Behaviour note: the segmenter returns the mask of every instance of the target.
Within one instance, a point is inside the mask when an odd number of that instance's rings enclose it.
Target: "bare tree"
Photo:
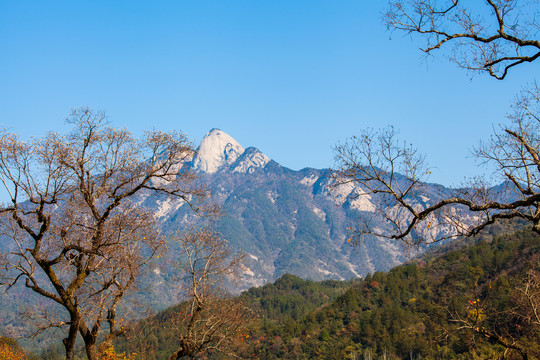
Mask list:
[[[515,310],[512,311],[514,315],[518,317],[523,324],[540,331],[540,260],[537,259],[526,273],[526,278],[521,281],[516,287],[516,291],[513,292],[513,301],[516,305]]]
[[[429,54],[441,48],[450,48],[449,59],[460,67],[474,71],[486,72],[498,79],[504,79],[511,68],[521,64],[534,61],[540,57],[540,42],[537,37],[539,28],[538,17],[540,13],[539,2],[534,0],[485,0],[482,5],[469,3],[458,0],[397,0],[390,2],[389,8],[384,17],[388,29],[404,31],[410,34],[420,34],[427,42],[422,50]]]
[[[428,244],[461,235],[468,236],[474,235],[499,219],[521,218],[531,223],[533,231],[540,233],[540,89],[536,87],[521,92],[514,104],[513,111],[508,117],[510,124],[502,127],[488,140],[482,143],[473,152],[481,161],[494,164],[498,175],[507,182],[508,188],[499,191],[480,179],[476,179],[462,189],[451,189],[449,194],[433,194],[427,202],[421,201],[421,196],[431,195],[426,184],[431,171],[425,162],[425,157],[409,144],[400,142],[395,131],[391,128],[382,130],[367,130],[358,137],[354,137],[335,148],[337,168],[332,172],[336,188],[348,184],[357,187],[359,196],[377,196],[375,215],[364,218],[359,227],[354,230],[353,237],[358,240],[367,235],[404,241],[408,245]]]
[[[254,317],[253,312],[243,304],[241,300],[232,298],[224,292],[222,285],[225,280],[233,280],[239,275],[243,268],[244,255],[232,255],[226,241],[213,231],[206,229],[199,229],[176,235],[175,239],[180,245],[185,256],[182,260],[182,292],[187,300],[182,303],[175,314],[171,318],[171,325],[179,344],[178,349],[170,356],[170,360],[175,360],[183,358],[194,358],[203,351],[217,351],[225,354],[229,357],[236,357],[230,350],[243,340],[247,329]]]
[[[28,288],[59,306],[62,311],[33,314],[41,319],[41,331],[47,327],[67,328],[67,337],[63,340],[67,359],[74,359],[74,345],[79,333],[83,338],[88,359],[95,360],[98,352],[97,339],[106,330],[105,345],[124,331],[118,313],[118,306],[139,275],[141,268],[151,259],[161,246],[162,240],[155,226],[154,216],[137,204],[135,196],[142,192],[163,194],[192,205],[196,198],[206,195],[206,191],[196,183],[194,174],[182,169],[183,163],[194,155],[193,147],[183,134],[149,131],[140,140],[127,131],[110,127],[104,114],[84,107],[73,111],[67,121],[73,130],[65,136],[52,132],[43,137],[23,142],[15,135],[6,131],[0,133],[0,178],[10,195],[10,202],[0,208],[2,241],[9,241],[9,251],[1,254],[2,282],[10,287],[21,281]]]
[[[130,353],[149,358],[155,357],[155,353],[158,349],[156,343],[158,338],[154,335],[163,325],[159,318],[155,314],[147,313],[146,315],[132,321],[126,327],[126,331],[123,337],[129,345],[127,345]],[[114,350],[114,346],[110,348]],[[145,320],[140,321],[141,318]]]

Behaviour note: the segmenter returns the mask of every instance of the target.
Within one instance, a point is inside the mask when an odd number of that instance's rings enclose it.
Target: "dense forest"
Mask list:
[[[520,298],[527,272],[538,269],[540,243],[537,235],[527,232],[518,233],[481,240],[478,244],[443,254],[431,255],[396,268],[386,273],[378,272],[357,283],[331,303],[307,314],[297,321],[292,314],[280,327],[272,318],[273,309],[261,308],[261,324],[252,334],[249,350],[257,359],[311,359],[315,358],[334,359],[359,358],[416,359],[496,359],[507,349],[507,359],[521,359],[520,351],[525,352],[530,359],[540,357],[540,328],[530,320]],[[244,295],[258,302],[253,290]],[[295,292],[294,286],[288,291]],[[283,306],[277,301],[276,307]]]
[[[457,241],[387,272],[376,272],[363,279],[346,282],[334,281],[314,282],[286,274],[274,283],[246,291],[237,298],[250,306],[258,315],[248,332],[242,335],[243,340],[234,351],[243,358],[280,359],[495,359],[504,354],[507,359],[534,359],[540,357],[540,328],[530,317],[529,308],[523,301],[524,288],[536,286],[536,302],[538,298],[538,283],[530,276],[538,275],[540,256],[540,242],[537,235],[528,231],[519,231],[495,236],[487,234],[478,239]],[[168,325],[179,307],[172,307],[136,324],[133,332],[115,342],[116,355],[111,355],[111,359],[168,359],[176,345],[174,329]],[[41,354],[39,358],[52,359],[61,358],[61,349],[58,345]],[[1,343],[5,351],[21,352],[16,343],[5,340]],[[218,353],[207,352],[199,354],[200,359],[219,359],[225,357]]]

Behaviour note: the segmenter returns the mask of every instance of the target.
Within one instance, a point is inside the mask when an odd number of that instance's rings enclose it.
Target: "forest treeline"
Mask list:
[[[386,273],[377,272],[356,283],[334,301],[295,320],[292,315],[281,325],[272,318],[273,309],[261,308],[262,321],[248,339],[250,355],[260,359],[354,359],[358,358],[415,359],[497,359],[505,352],[508,359],[521,359],[522,355],[486,335],[496,334],[509,344],[515,343],[527,351],[528,359],[540,357],[540,331],[539,326],[527,321],[518,299],[527,271],[538,270],[540,243],[538,235],[524,231],[479,241],[477,244],[443,254],[427,256],[417,261],[397,267]],[[282,303],[276,302],[274,307],[283,307]],[[294,294],[296,288],[292,287],[288,290]],[[252,297],[256,304],[262,300]],[[248,292],[245,296],[252,296],[253,292]]]
[[[285,275],[271,284],[249,290],[241,294],[238,299],[249,305],[259,315],[252,327],[242,336],[244,340],[235,351],[243,358],[270,359],[449,359],[499,358],[504,352],[507,359],[522,359],[520,352],[506,345],[515,344],[525,351],[529,360],[540,357],[540,328],[526,317],[526,309],[519,302],[519,295],[531,271],[538,271],[540,252],[539,236],[529,231],[518,231],[495,236],[487,234],[480,238],[454,243],[387,272],[377,272],[359,280],[314,282],[291,275]],[[174,316],[179,307],[172,307],[138,323],[127,337],[118,339],[114,346],[117,353],[132,359],[167,359],[177,344],[166,319]],[[62,347],[48,349],[40,358],[53,359],[62,357]],[[198,355],[202,359],[223,359],[219,353],[206,352]]]
[[[539,236],[529,231],[519,231],[514,233],[494,236],[487,234],[481,239],[473,239],[474,245],[460,247],[459,242],[448,246],[458,250],[441,250],[386,272],[377,272],[361,280],[346,282],[333,281],[317,282],[307,281],[291,275],[285,275],[274,283],[245,292],[240,297],[259,314],[259,319],[245,336],[244,345],[239,351],[244,358],[274,359],[353,359],[357,358],[418,359],[449,359],[498,358],[507,348],[485,334],[491,332],[510,342],[515,342],[527,350],[530,359],[540,356],[540,335],[538,327],[526,321],[524,315],[519,313],[518,293],[529,270],[537,270],[540,253]],[[174,345],[174,340],[167,336],[167,329],[160,328],[147,337],[147,359],[162,359]],[[118,350],[128,352],[142,342],[135,337],[130,341],[122,340],[116,343]],[[510,349],[507,353],[508,358],[521,359],[520,354]],[[219,354],[201,354],[201,358],[219,358]],[[167,317],[173,308],[159,314],[158,318]],[[478,329],[466,328],[470,324],[477,325]],[[163,319],[153,322],[163,324]]]

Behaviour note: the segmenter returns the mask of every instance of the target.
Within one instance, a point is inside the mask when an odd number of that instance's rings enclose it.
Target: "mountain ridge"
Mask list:
[[[401,263],[407,259],[401,244],[369,237],[357,247],[352,247],[347,241],[350,235],[347,230],[364,214],[374,214],[378,199],[363,193],[362,189],[352,185],[342,186],[329,192],[333,181],[329,176],[330,170],[307,167],[300,170],[292,170],[272,160],[258,149],[252,146],[245,148],[231,136],[222,130],[214,128],[205,135],[194,158],[187,168],[197,172],[201,180],[208,185],[213,198],[221,207],[225,215],[211,225],[229,241],[234,251],[244,252],[249,256],[248,269],[242,278],[242,290],[252,286],[259,286],[274,280],[287,273],[314,280],[338,279],[342,280],[361,277],[378,270],[387,270]],[[155,210],[166,230],[181,229],[197,221],[187,206],[180,202],[162,201],[156,196],[145,198],[144,205]],[[443,197],[445,188],[440,185],[430,186],[432,196]],[[419,197],[418,201],[424,203],[430,199]]]

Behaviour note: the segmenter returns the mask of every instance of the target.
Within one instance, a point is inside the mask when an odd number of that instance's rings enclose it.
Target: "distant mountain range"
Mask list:
[[[254,147],[245,148],[223,131],[214,128],[201,140],[197,155],[180,169],[194,171],[208,185],[214,201],[220,205],[225,215],[210,225],[228,240],[233,250],[247,254],[248,260],[240,284],[230,285],[231,289],[237,291],[272,282],[287,273],[311,280],[348,279],[363,277],[369,273],[388,270],[408,259],[399,242],[367,237],[363,243],[354,247],[347,241],[349,234],[347,228],[353,226],[361,217],[370,216],[375,223],[380,220],[374,212],[376,205],[382,205],[383,198],[363,194],[363,190],[352,185],[342,186],[329,192],[333,181],[329,176],[331,170],[307,168],[297,171],[282,166]],[[174,284],[178,279],[178,259],[183,253],[171,242],[167,256],[157,259],[152,268],[140,278],[139,290],[133,296],[141,303],[157,309],[179,302],[178,289]],[[133,200],[152,211],[162,225],[163,233],[195,225],[201,221],[183,200],[170,200],[163,195],[143,192]],[[16,316],[23,306],[34,306],[48,302],[20,285],[7,293],[0,292],[0,333],[15,333],[29,326]],[[451,193],[451,189],[435,184],[428,184],[424,192],[413,199],[420,205],[430,204]],[[36,341],[38,346],[47,341],[45,337]]]
[[[347,242],[348,234],[346,229],[357,221],[361,214],[374,211],[376,201],[382,200],[366,195],[359,195],[362,191],[353,185],[342,186],[330,194],[329,187],[333,181],[329,176],[329,170],[307,168],[297,171],[281,166],[254,147],[245,148],[222,130],[212,129],[201,141],[197,155],[186,166],[198,173],[201,179],[209,185],[213,198],[224,210],[225,215],[212,225],[229,241],[232,249],[248,254],[250,261],[243,278],[243,288],[262,285],[288,273],[307,279],[317,280],[332,279],[348,279],[364,276],[371,272],[389,269],[403,262],[406,258],[399,243],[368,237],[361,246],[353,247]],[[152,195],[143,197],[142,203],[153,211],[162,222],[165,229],[183,228],[194,220],[192,212],[185,203]],[[418,197],[418,202],[424,204],[442,197],[449,190],[439,185],[429,185],[427,193]]]

